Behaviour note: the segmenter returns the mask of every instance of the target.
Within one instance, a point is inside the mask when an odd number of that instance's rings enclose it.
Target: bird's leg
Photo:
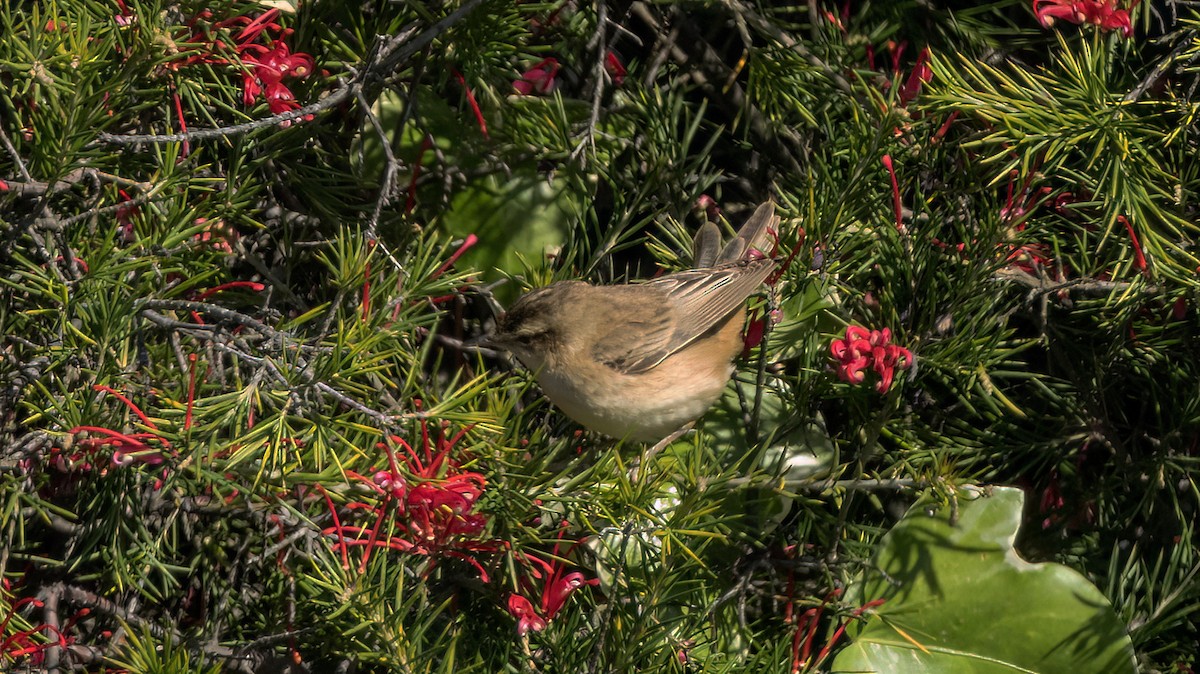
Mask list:
[[[650,461],[661,451],[673,442],[681,437],[693,427],[696,422],[693,421],[688,423],[656,443],[644,452],[639,458],[635,460],[629,471],[628,475],[630,480],[635,483],[639,481],[640,473],[639,469],[642,464],[646,464],[648,466]]]

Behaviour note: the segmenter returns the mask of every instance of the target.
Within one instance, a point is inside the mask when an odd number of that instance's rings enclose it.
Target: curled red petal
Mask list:
[[[881,363],[877,363],[876,368],[876,372],[880,375],[880,379],[876,385],[876,391],[882,394],[887,392],[892,382],[894,373],[894,369],[890,366]]]
[[[830,351],[832,356],[837,359],[841,360],[849,347],[849,340],[837,339],[830,344]]]
[[[522,636],[531,631],[542,631],[547,625],[546,621],[537,614],[531,602],[523,596],[512,593],[507,602],[508,612],[518,619],[517,631]]]
[[[846,339],[849,341],[867,339],[871,336],[871,331],[860,326],[848,326],[846,330]]]
[[[865,370],[869,363],[869,359],[865,356],[851,360],[838,369],[839,377],[844,381],[854,384],[860,384],[865,378]]]

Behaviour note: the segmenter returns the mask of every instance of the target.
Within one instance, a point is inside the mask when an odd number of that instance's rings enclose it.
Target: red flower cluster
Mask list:
[[[379,547],[434,558],[459,558],[475,568],[484,582],[489,580],[487,572],[474,557],[475,553],[496,551],[501,546],[500,542],[480,539],[487,522],[486,517],[474,510],[486,487],[486,478],[480,473],[462,470],[460,464],[449,456],[455,445],[464,437],[469,427],[448,439],[442,434],[435,440],[430,436],[426,422],[422,421],[422,450],[419,454],[402,438],[393,435],[390,442],[377,445],[387,453],[388,469],[376,471],[370,478],[348,470],[348,476],[367,485],[383,498],[379,503],[351,502],[346,509],[366,514],[375,521],[367,526],[348,526],[342,524],[327,494],[326,501],[334,515],[334,525],[325,529],[322,534],[335,536],[334,550],[342,554],[344,566],[348,567],[347,551],[352,547],[364,547],[365,551],[359,566],[360,572],[365,569],[372,551]],[[390,513],[395,513],[395,535],[382,537],[380,532]],[[393,446],[401,447],[405,452],[399,459]]]
[[[104,447],[112,446],[113,450],[111,462],[114,466],[125,466],[135,463],[141,463],[149,465],[158,465],[164,462],[163,450],[148,443],[154,440],[169,447],[169,442],[154,433],[139,433],[123,434],[103,427],[87,426],[76,426],[69,431],[72,435],[87,432],[99,434],[105,437],[90,437],[77,440],[75,445],[84,450],[71,456],[72,462],[82,459]],[[90,469],[91,463],[81,464],[85,470]]]
[[[565,565],[559,553],[560,541],[568,523],[564,522],[559,534],[559,541],[555,543],[551,556],[552,561],[548,562],[531,555],[521,555],[530,565],[531,576],[541,581],[541,589],[528,588],[539,594],[539,603],[536,608],[526,596],[516,593],[510,594],[507,604],[508,611],[518,620],[517,628],[519,635],[523,636],[530,631],[538,632],[544,629],[563,607],[571,594],[576,590],[584,586],[593,586],[599,583],[598,579],[586,579],[581,572],[564,573]],[[574,541],[565,554],[569,553],[580,541]]]
[[[82,425],[71,428],[67,433],[73,436],[86,433],[103,437],[86,437],[75,440],[71,446],[72,451],[55,449],[52,453],[56,467],[65,472],[78,468],[88,471],[92,470],[94,455],[105,448],[112,448],[111,463],[115,468],[137,464],[156,466],[164,462],[167,454],[174,454],[170,442],[159,433],[157,425],[134,403],[127,397],[109,386],[93,385],[93,390],[110,394],[134,413],[150,431],[146,432],[123,433],[104,427]]]
[[[845,339],[833,340],[830,348],[831,354],[839,361],[838,374],[841,380],[855,384],[861,384],[865,379],[868,366],[879,375],[879,380],[876,384],[876,390],[880,393],[885,393],[890,387],[893,380],[895,367],[908,368],[913,362],[913,356],[908,349],[890,343],[890,329],[870,330],[857,326],[847,326]]]
[[[0,601],[11,606],[0,622],[0,663],[18,662],[26,658],[35,667],[42,665],[45,660],[45,652],[51,648],[66,649],[77,640],[70,634],[78,621],[90,614],[91,609],[85,608],[78,611],[60,628],[48,623],[39,624],[27,629],[16,629],[9,631],[10,622],[22,608],[28,605],[37,608],[44,608],[44,602],[35,598],[29,597],[14,600],[11,585],[8,579],[4,579],[0,589]]]
[[[1089,23],[1097,26],[1102,30],[1107,31],[1119,29],[1124,37],[1131,37],[1133,30],[1129,10],[1136,6],[1140,0],[1134,0],[1129,8],[1118,8],[1118,0],[1032,0],[1033,11],[1043,27],[1049,28],[1058,18],[1077,24]]]
[[[517,93],[522,95],[539,94],[546,94],[553,90],[555,83],[555,78],[561,67],[555,58],[548,57],[523,73],[520,78],[513,82],[513,86]]]
[[[293,53],[285,40],[294,32],[275,21],[280,13],[278,9],[272,9],[256,18],[237,16],[210,24],[206,21],[212,18],[211,10],[204,10],[188,23],[194,34],[182,41],[198,45],[198,53],[193,53],[171,67],[198,63],[221,64],[235,63],[242,66],[243,103],[250,106],[261,96],[266,100],[272,113],[277,114],[302,107],[283,80],[307,78],[314,71],[313,57],[304,53]],[[229,45],[219,36],[223,32],[231,36],[234,44]],[[230,45],[235,54],[229,54]]]

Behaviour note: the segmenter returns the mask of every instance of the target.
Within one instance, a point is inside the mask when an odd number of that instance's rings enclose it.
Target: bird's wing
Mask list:
[[[721,252],[721,232],[717,225],[707,220],[697,232],[693,240],[693,256],[692,267],[697,268],[711,267],[716,265],[718,256]]]
[[[635,374],[649,370],[708,331],[719,321],[741,306],[775,268],[775,262],[770,259],[756,259],[714,268],[682,271],[628,288],[645,296],[646,291],[653,291],[661,297],[662,307],[657,313],[633,317],[627,316],[611,322],[611,329],[594,345],[593,354],[599,361],[622,373]]]
[[[777,232],[780,219],[774,212],[775,206],[771,200],[759,205],[754,212],[741,227],[734,238],[729,241],[716,260],[717,265],[734,263],[743,258],[748,250],[752,249],[757,250],[761,253],[767,249],[770,234],[772,230]]]
[[[690,270],[668,275],[648,283],[663,288],[678,316],[672,338],[672,352],[683,347],[712,328],[716,323],[743,305],[748,297],[755,292],[776,267],[774,259],[761,258],[708,269]]]

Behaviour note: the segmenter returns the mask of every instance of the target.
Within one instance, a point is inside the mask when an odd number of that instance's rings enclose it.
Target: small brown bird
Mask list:
[[[694,269],[668,274],[648,282],[598,287],[579,281],[561,281],[525,294],[500,318],[496,332],[486,342],[510,352],[532,371],[547,397],[567,415],[588,428],[613,437],[642,441],[660,440],[700,417],[720,396],[733,371],[731,363],[741,351],[746,300],[776,268],[776,262],[757,253],[769,229],[778,226],[772,202],[761,204],[733,239],[722,250],[718,227],[706,222],[693,241]]]

